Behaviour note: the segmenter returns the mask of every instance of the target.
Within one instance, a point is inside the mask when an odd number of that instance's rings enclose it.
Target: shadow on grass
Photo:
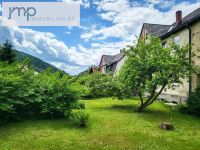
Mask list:
[[[176,115],[176,112],[172,112],[171,110],[164,107],[160,108],[148,107],[144,112],[140,112],[140,113],[135,111],[138,106],[138,105],[131,104],[129,105],[113,105],[110,107],[94,108],[100,110],[115,111],[121,113],[132,114],[137,115],[146,120],[147,120],[151,119],[152,121],[155,120],[164,120],[168,121],[172,116],[172,115]]]
[[[136,111],[134,110],[138,107],[135,105],[113,105],[113,106],[106,108],[109,110],[122,111],[120,112],[132,113]]]
[[[94,112],[96,110],[99,111],[115,111],[123,113],[133,113],[136,108],[136,106],[132,105],[111,105],[113,106],[105,107],[94,107],[92,108]]]

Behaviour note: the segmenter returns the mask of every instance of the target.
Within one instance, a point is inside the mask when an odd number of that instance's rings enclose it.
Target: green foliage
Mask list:
[[[10,64],[14,62],[15,60],[15,55],[13,51],[13,47],[11,43],[8,41],[7,41],[1,46],[0,47],[0,61],[7,62]]]
[[[190,65],[188,55],[190,47],[189,45],[183,46],[185,47],[180,47],[173,43],[169,44],[168,47],[162,47],[161,40],[158,38],[152,36],[146,41],[140,40],[136,46],[136,47],[132,46],[128,46],[125,50],[126,55],[127,59],[120,72],[119,78],[120,86],[123,91],[123,93],[129,95],[133,93],[137,93],[140,97],[141,101],[141,105],[138,109],[138,111],[143,111],[145,107],[151,105],[161,93],[165,87],[172,88],[174,85],[174,83],[182,83],[180,79],[183,78],[188,77],[193,70],[193,61]],[[145,94],[149,93],[147,100],[144,99]]]
[[[78,98],[78,94],[77,93],[70,84],[69,76],[66,75],[59,72],[54,73],[50,70],[46,70],[38,74],[34,70],[28,69],[26,65],[14,64],[0,63],[0,79],[1,77],[0,84],[0,116],[1,120],[8,121],[23,119],[39,118],[62,117],[67,116],[71,113],[72,104],[76,102]]]
[[[81,97],[88,98],[106,97],[111,97],[115,95],[118,91],[117,85],[112,76],[106,74],[102,74],[98,72],[91,74],[89,76],[89,74],[82,76],[78,77],[76,81],[76,83],[77,83],[84,86],[88,89],[87,93],[83,96]]]
[[[89,115],[86,111],[85,113],[85,110],[74,110],[71,115],[71,118],[75,124],[76,125],[79,127],[86,127],[87,126],[88,118],[89,120]]]
[[[187,106],[184,108],[182,109],[187,113],[195,115],[200,116],[200,87],[198,87],[195,91],[190,94],[188,99],[187,100]]]
[[[4,150],[13,150],[13,148],[17,150],[92,150],[164,150],[198,150],[200,146],[200,118],[182,114],[159,102],[156,102],[148,108],[148,113],[139,114],[137,113],[133,113],[133,107],[136,107],[139,102],[139,98],[124,99],[124,101],[112,100],[112,98],[103,98],[91,100],[83,100],[87,107],[87,111],[90,116],[87,128],[75,128],[72,124],[71,120],[65,119],[60,119],[25,121],[18,123],[13,123],[8,125],[0,126],[0,148]],[[165,132],[159,129],[159,123],[163,121],[170,121],[173,116],[173,123],[176,128],[176,130],[169,132]]]
[[[77,101],[77,102],[73,104],[72,108],[75,109],[80,109],[78,110],[82,109],[85,109],[85,104],[83,102]]]

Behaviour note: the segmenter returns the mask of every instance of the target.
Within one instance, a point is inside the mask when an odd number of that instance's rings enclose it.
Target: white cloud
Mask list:
[[[111,12],[109,11],[116,12],[121,12],[127,10],[129,7],[129,2],[126,0],[103,0],[98,3],[97,4],[98,8],[96,8],[100,11],[107,11]]]
[[[76,74],[88,68],[88,66],[93,65],[93,64],[98,65],[100,58],[102,54],[116,54],[123,48],[127,45],[131,44],[136,38],[140,31],[141,27],[144,22],[152,23],[167,24],[172,24],[175,20],[175,12],[178,10],[183,10],[183,16],[194,10],[200,6],[200,2],[194,4],[186,3],[186,2],[173,6],[166,12],[161,12],[153,6],[160,4],[155,0],[150,0],[155,3],[151,5],[141,5],[137,3],[130,3],[126,0],[104,0],[93,2],[97,7],[99,17],[111,23],[111,25],[106,27],[93,25],[90,27],[80,26],[79,29],[84,30],[83,34],[81,34],[81,38],[86,41],[91,40],[97,40],[91,44],[91,48],[87,48],[82,45],[77,45],[77,47],[70,47],[65,43],[56,39],[55,35],[51,33],[45,32],[40,32],[29,29],[22,28],[16,27],[10,27],[0,26],[0,43],[4,42],[7,39],[11,39],[16,49],[17,49],[40,58],[72,74]],[[80,3],[86,8],[90,6],[91,1],[87,0],[63,0],[66,1],[75,1]],[[112,42],[108,43],[106,39],[111,37],[116,37],[122,40],[118,42]],[[69,27],[70,31],[74,28],[70,28]],[[71,32],[66,32],[67,35]]]
[[[90,28],[85,26],[81,26],[81,25],[77,27],[80,29],[85,30],[89,30]]]
[[[164,9],[165,8],[169,8],[173,6],[174,4],[175,6],[175,0],[146,0],[147,4],[148,4],[152,6],[158,5],[160,8]]]
[[[175,0],[169,0],[165,1],[167,0],[162,0],[160,4],[160,8],[164,8],[163,9],[165,8],[169,8],[175,5]]]
[[[0,13],[2,10],[2,4],[0,2]]]
[[[55,35],[51,33],[47,32],[40,32],[32,30],[33,29],[20,28],[16,26],[14,27],[0,26],[0,43],[2,43],[7,39],[11,41],[16,49],[37,57],[47,62],[60,68],[73,75],[78,73],[88,68],[88,66],[94,65],[98,65],[100,58],[102,54],[118,54],[119,50],[126,46],[128,43],[121,42],[109,43],[104,43],[102,44],[98,43],[94,43],[91,48],[87,48],[79,44],[77,47],[71,47],[67,46],[64,42],[57,40]],[[2,18],[0,16],[0,23]]]
[[[65,71],[69,73],[69,71],[71,75],[76,75],[80,72],[81,72],[85,70],[89,68],[86,66],[74,66],[72,65],[70,66],[64,63],[60,62],[48,62],[51,64],[57,67],[57,68],[61,68],[60,69]]]
[[[65,34],[70,35],[72,33],[68,31],[66,32],[65,33]]]
[[[57,0],[59,1],[68,2],[72,2],[77,3],[84,7],[85,8],[89,8],[90,6],[90,0]]]
[[[183,2],[173,6],[170,5],[175,2],[173,1],[175,0],[170,0],[166,1],[162,0],[163,1],[153,0],[146,0],[152,3],[153,5],[158,4],[164,8],[165,7],[170,7],[169,11],[163,12],[157,9],[151,5],[132,5],[127,1],[129,0],[103,0],[99,2],[94,2],[96,3],[98,12],[101,19],[111,22],[113,24],[110,26],[104,27],[98,30],[96,29],[92,29],[88,32],[84,32],[81,36],[81,38],[88,40],[93,39],[106,39],[110,37],[122,38],[123,39],[128,39],[132,38],[133,35],[139,35],[143,23],[169,24],[171,24],[176,21],[175,20],[175,13],[178,9],[183,11],[183,16],[193,11],[199,7],[200,6],[200,2],[195,3]]]
[[[158,0],[146,0],[147,3],[155,5],[160,3],[162,1]]]
[[[117,14],[116,12],[106,12],[108,13],[103,13],[101,14],[101,18],[105,20],[112,21]]]

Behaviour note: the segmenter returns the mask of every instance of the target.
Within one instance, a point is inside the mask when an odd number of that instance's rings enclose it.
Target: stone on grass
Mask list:
[[[160,128],[164,130],[174,130],[175,129],[172,123],[166,122],[164,122],[160,124]]]

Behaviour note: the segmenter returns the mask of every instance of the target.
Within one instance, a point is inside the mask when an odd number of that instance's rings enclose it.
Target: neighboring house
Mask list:
[[[90,74],[94,73],[98,71],[98,67],[94,66],[91,66],[89,69],[89,74]]]
[[[119,68],[122,66],[119,64],[122,64],[122,60],[124,59],[124,55],[120,52],[119,54],[115,55],[102,55],[101,60],[99,66],[99,71],[102,73],[109,73],[113,75],[117,74],[119,70]]]
[[[115,73],[114,71],[114,76],[118,74],[123,64],[125,63],[126,57],[124,56],[123,58],[119,60],[116,66]]]
[[[144,23],[141,31],[140,38],[144,39],[144,40],[151,34],[155,35],[161,38],[163,46],[167,46],[168,43],[172,41],[181,46],[188,44],[192,44],[192,49],[191,49],[189,54],[188,54],[190,59],[191,57],[191,53],[195,53],[198,57],[200,55],[199,51],[200,47],[200,8],[187,15],[186,17],[182,18],[182,12],[177,10],[176,15],[176,22],[171,25],[166,25],[150,24]],[[199,74],[195,74],[189,79],[183,79],[183,84],[179,85],[175,83],[175,88],[173,89],[165,89],[165,90],[160,96],[160,98],[168,100],[168,101],[181,102],[185,101],[185,100],[190,92],[195,90],[200,83],[200,76]],[[200,60],[197,56],[190,61],[194,61],[196,65],[200,67]]]
[[[164,34],[169,30],[170,26],[171,25],[168,25],[154,24],[144,23],[141,30],[140,37],[141,38],[144,40],[150,35],[154,35],[159,37]]]

